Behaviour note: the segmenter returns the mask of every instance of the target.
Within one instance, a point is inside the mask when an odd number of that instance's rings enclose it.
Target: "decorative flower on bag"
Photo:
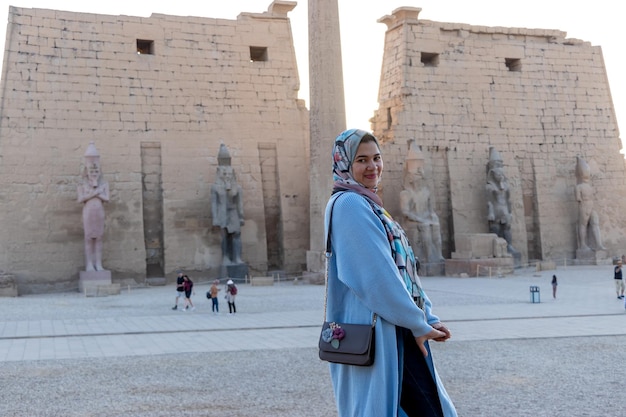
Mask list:
[[[329,327],[323,331],[321,336],[323,341],[332,345],[335,349],[339,348],[340,342],[345,336],[345,330],[338,324],[334,322],[329,323]]]
[[[330,328],[326,328],[328,329],[323,330],[321,336],[323,341],[327,343],[330,343],[333,337],[333,330]]]

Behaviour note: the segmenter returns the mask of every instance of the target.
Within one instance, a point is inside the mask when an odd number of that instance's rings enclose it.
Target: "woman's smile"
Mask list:
[[[372,141],[362,142],[357,149],[356,156],[352,165],[352,175],[355,180],[366,188],[375,190],[377,188],[383,169],[383,162],[381,154],[376,142]]]

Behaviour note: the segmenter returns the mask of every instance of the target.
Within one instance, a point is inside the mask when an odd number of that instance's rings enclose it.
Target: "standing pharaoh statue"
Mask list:
[[[512,235],[511,230],[513,217],[512,216],[509,184],[504,172],[504,166],[503,161],[499,153],[494,147],[489,147],[489,160],[487,166],[487,181],[486,186],[487,208],[487,218],[489,226],[489,232],[495,234],[499,237],[505,239],[507,244],[507,251],[515,257],[519,252],[512,245]]]
[[[400,206],[403,216],[403,225],[409,236],[426,275],[430,275],[429,271],[435,272],[434,264],[439,264],[445,261],[442,255],[440,225],[438,216],[434,209],[434,200],[427,185],[428,177],[425,170],[423,153],[410,150],[405,162],[404,169],[403,189],[400,193]]]
[[[591,251],[591,246],[598,250],[605,250],[601,240],[598,214],[594,208],[594,190],[590,183],[590,170],[589,166],[584,159],[578,156],[576,169],[577,183],[575,190],[578,207],[578,221],[577,225],[578,251]],[[590,246],[589,231],[593,240],[593,244]]]
[[[222,266],[243,264],[241,256],[242,247],[241,240],[241,227],[244,223],[242,188],[237,184],[235,174],[233,169],[230,165],[231,161],[230,155],[225,145],[221,143],[218,155],[218,164],[216,177],[216,181],[211,188],[211,202],[213,225],[221,229]]]
[[[78,198],[78,202],[83,204],[83,209],[82,213],[84,230],[84,239],[86,271],[103,271],[102,260],[103,239],[105,224],[105,218],[104,203],[109,201],[109,184],[103,180],[100,161],[100,156],[95,146],[94,142],[90,142],[84,156],[84,162],[82,170],[83,181],[77,188]]]

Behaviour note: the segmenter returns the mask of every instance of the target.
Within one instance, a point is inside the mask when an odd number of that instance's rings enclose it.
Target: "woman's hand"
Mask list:
[[[429,340],[435,340],[447,337],[445,332],[440,331],[433,328],[430,332],[424,335],[415,338],[416,343],[418,347],[424,356],[425,357],[429,356],[425,346],[425,342]]]
[[[432,326],[433,328],[442,332],[445,333],[445,337],[433,339],[434,340],[438,342],[443,342],[447,340],[451,337],[451,332],[443,323],[439,322],[438,323],[434,323]]]

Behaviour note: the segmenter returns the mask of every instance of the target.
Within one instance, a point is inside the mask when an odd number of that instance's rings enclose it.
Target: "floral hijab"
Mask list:
[[[374,212],[383,224],[386,230],[394,260],[407,289],[414,299],[419,307],[423,308],[424,296],[417,270],[418,263],[406,234],[402,228],[383,207],[382,199],[376,193],[357,182],[352,175],[352,164],[360,143],[365,136],[370,136],[380,149],[378,141],[374,136],[363,130],[351,129],[343,132],[336,138],[333,148],[333,194],[340,192],[355,192],[366,198],[370,204]]]

